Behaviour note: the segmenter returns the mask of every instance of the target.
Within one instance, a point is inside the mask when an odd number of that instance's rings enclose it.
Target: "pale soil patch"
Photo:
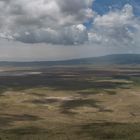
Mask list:
[[[115,95],[110,95],[103,93],[93,95],[89,95],[86,97],[79,95],[75,92],[75,94],[71,95],[71,92],[67,92],[65,91],[59,92],[48,89],[47,88],[46,92],[44,91],[45,96],[37,96],[33,94],[29,94],[34,90],[27,91],[29,92],[24,91],[18,92],[11,91],[5,92],[1,98],[0,99],[0,105],[5,104],[5,106],[7,106],[6,110],[2,109],[3,114],[4,112],[10,112],[16,114],[20,113],[25,114],[23,113],[29,114],[36,115],[42,118],[47,121],[54,122],[59,121],[62,123],[69,123],[73,122],[78,123],[83,123],[89,121],[96,121],[101,120],[120,122],[140,122],[140,103],[139,105],[140,97],[138,93],[139,93],[139,89],[134,89],[137,90],[132,89],[126,90],[128,89],[116,89],[117,94]],[[61,108],[62,104],[72,102],[72,106],[68,111],[73,112],[72,116],[71,118],[69,114],[64,114],[61,112],[63,108]],[[99,108],[95,106],[91,106],[92,101],[89,105],[87,101],[92,99],[96,101],[96,100],[100,102],[96,103]],[[78,105],[76,101],[80,100],[83,102],[82,106]],[[43,103],[36,104],[33,102],[31,102],[35,100],[36,101],[43,101]],[[76,102],[76,106],[73,105],[73,103],[75,104]],[[49,101],[55,101],[50,103]],[[53,116],[58,116],[56,117]]]
[[[120,79],[122,80],[118,79],[120,80],[113,79],[109,80],[111,79],[107,80],[99,80],[95,81],[100,83],[101,82],[105,82],[118,83],[131,84],[133,83],[133,81],[127,80]]]

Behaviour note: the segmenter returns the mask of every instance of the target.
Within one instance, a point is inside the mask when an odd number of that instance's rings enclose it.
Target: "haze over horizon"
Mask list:
[[[77,58],[81,58],[99,56],[110,54],[129,53],[140,53],[140,0],[123,0],[119,1],[113,0],[69,0],[25,0],[0,0],[0,61],[37,61],[44,60],[48,61],[53,60],[61,60]]]

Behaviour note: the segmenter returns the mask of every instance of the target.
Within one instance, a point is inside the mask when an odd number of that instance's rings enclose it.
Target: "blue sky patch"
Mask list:
[[[140,0],[95,0],[92,7],[94,11],[95,11],[99,14],[102,15],[108,12],[113,9],[122,9],[125,4],[129,4],[133,6],[134,10],[134,14],[138,16],[140,15]]]

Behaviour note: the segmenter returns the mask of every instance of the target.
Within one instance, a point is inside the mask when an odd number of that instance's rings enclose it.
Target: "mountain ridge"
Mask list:
[[[112,54],[108,55],[96,57],[79,58],[66,60],[47,61],[21,61],[23,62],[15,61],[0,61],[0,66],[9,65],[16,66],[20,65],[18,66],[26,66],[30,65],[28,66],[42,65],[40,66],[47,65],[70,65],[87,64],[100,64],[98,65],[103,64],[140,64],[140,54]]]

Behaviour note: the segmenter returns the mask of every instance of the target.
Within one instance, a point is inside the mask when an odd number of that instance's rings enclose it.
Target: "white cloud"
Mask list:
[[[64,26],[62,31],[62,29],[58,29],[56,30],[49,28],[39,29],[32,31],[34,30],[27,32],[19,32],[19,33],[14,35],[14,38],[19,41],[26,43],[41,43],[41,42],[57,44],[73,45],[78,44],[82,44],[87,41],[88,41],[88,35],[86,29],[86,27],[81,24],[77,25],[76,25],[65,27]]]
[[[97,47],[99,46],[108,47],[125,47],[138,46],[139,39],[140,33],[140,19],[133,14],[133,7],[127,3],[121,10],[112,10],[102,16],[92,10],[92,6],[93,0],[0,0],[0,37],[2,38],[11,39],[22,42],[27,43],[42,43],[60,45],[79,45],[83,44],[92,45]],[[82,24],[88,20],[93,21],[92,26],[89,30]]]
[[[119,27],[123,25],[133,24],[132,23],[133,20],[132,20],[134,17],[133,12],[133,8],[132,6],[127,4],[128,5],[125,5],[123,9],[120,12],[119,10],[115,11],[110,11],[109,13],[102,16],[98,15],[95,19],[94,22],[95,26],[103,27],[107,28],[108,26],[108,28]]]
[[[130,5],[126,4],[123,8],[124,9],[120,10],[111,11],[108,13],[101,16],[99,15],[96,16],[93,23],[93,27],[89,33],[89,41],[93,43],[99,43],[99,45],[113,47],[133,47],[137,45],[135,42],[137,42],[138,34],[140,26],[140,22],[139,18],[134,15],[133,12],[133,7]]]
[[[80,29],[76,27],[80,25],[86,20],[87,20],[93,16],[93,12],[91,9],[92,4],[92,0],[71,0],[73,1],[67,0],[13,0],[1,0],[0,3],[0,29],[1,37],[6,38],[10,37],[10,39],[13,38],[16,40],[21,41],[25,43],[37,43],[42,42],[56,44],[68,44],[68,45],[72,44],[85,43],[83,42],[87,40],[87,35],[85,30],[80,30]],[[73,35],[77,37],[74,39]],[[84,36],[85,38],[82,37]]]

